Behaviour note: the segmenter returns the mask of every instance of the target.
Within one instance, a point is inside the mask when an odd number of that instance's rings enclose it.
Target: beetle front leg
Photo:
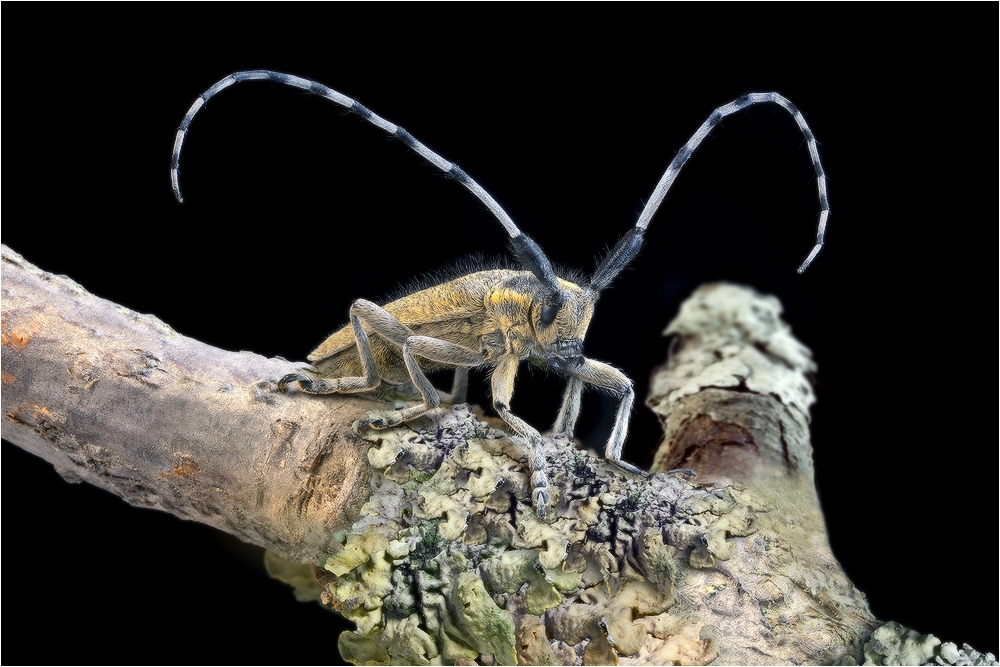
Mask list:
[[[542,438],[538,431],[510,411],[509,407],[512,397],[517,370],[520,361],[517,356],[508,354],[503,357],[493,371],[491,382],[494,409],[511,428],[527,442],[532,502],[540,518],[544,518],[546,514],[546,506],[549,500],[548,482],[545,470],[545,462],[542,452]]]
[[[580,367],[564,369],[570,377],[607,390],[621,398],[612,432],[606,444],[605,457],[623,469],[638,474],[646,474],[642,469],[621,460],[622,449],[627,434],[634,398],[634,392],[631,381],[624,373],[608,364],[586,358]]]

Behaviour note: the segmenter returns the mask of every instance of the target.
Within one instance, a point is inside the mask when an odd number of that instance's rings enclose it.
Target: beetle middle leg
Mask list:
[[[401,348],[414,333],[386,310],[374,303],[363,299],[359,299],[352,303],[350,311],[350,322],[363,375],[331,378],[313,378],[295,373],[282,377],[278,384],[282,390],[295,381],[301,390],[310,394],[355,393],[372,392],[379,388],[382,379],[377,368],[368,334],[361,323],[368,325],[375,334]],[[468,368],[458,367],[456,372],[451,394],[441,393],[441,403],[464,403],[467,390]],[[474,365],[478,365],[482,359],[478,359]]]
[[[402,356],[411,380],[420,393],[423,400],[421,404],[400,410],[383,417],[360,420],[356,426],[361,430],[368,428],[382,429],[392,427],[419,416],[440,405],[443,399],[453,399],[457,393],[461,398],[464,393],[467,382],[468,368],[483,364],[482,353],[451,342],[425,336],[410,335],[402,345]],[[419,365],[418,357],[434,362],[450,365],[457,367],[455,382],[452,395],[443,394],[436,389]]]

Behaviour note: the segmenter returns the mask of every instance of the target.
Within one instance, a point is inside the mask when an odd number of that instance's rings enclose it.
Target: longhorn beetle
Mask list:
[[[566,375],[567,384],[553,430],[571,436],[579,414],[583,386],[592,385],[620,397],[615,423],[604,456],[627,471],[642,472],[620,459],[634,398],[631,380],[615,367],[583,356],[583,342],[599,295],[640,251],[645,230],[684,164],[716,125],[725,117],[756,103],[773,103],[788,111],[805,137],[817,179],[820,213],[815,245],[797,271],[804,272],[822,247],[829,212],[825,177],[814,136],[801,113],[790,101],[775,92],[747,94],[714,110],[669,164],[634,226],[601,261],[590,278],[576,283],[558,276],[540,247],[519,229],[494,198],[460,168],[429,149],[402,128],[392,124],[336,90],[307,79],[271,71],[237,71],[214,84],[190,106],[177,132],[172,154],[171,181],[176,200],[183,202],[179,182],[180,154],[191,122],[208,100],[226,88],[243,81],[263,80],[302,89],[330,100],[388,133],[465,187],[485,205],[509,234],[512,252],[524,270],[496,269],[478,271],[411,293],[383,306],[359,298],[350,306],[350,323],[331,335],[309,357],[314,377],[298,373],[283,376],[278,384],[283,391],[294,385],[309,394],[362,393],[383,394],[410,381],[421,395],[422,403],[355,423],[358,430],[389,428],[422,415],[442,403],[464,402],[470,368],[492,367],[491,386],[493,407],[506,423],[527,442],[532,501],[539,515],[544,518],[549,497],[539,432],[509,410],[516,373],[522,361]],[[447,395],[434,387],[425,373],[454,369],[453,391]]]

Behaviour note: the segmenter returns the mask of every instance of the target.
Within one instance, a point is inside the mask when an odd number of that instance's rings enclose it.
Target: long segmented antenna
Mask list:
[[[189,108],[177,131],[172,154],[171,169],[171,181],[174,194],[178,202],[184,203],[179,184],[179,169],[180,155],[187,132],[192,121],[208,100],[226,88],[243,81],[264,80],[297,88],[319,95],[341,106],[398,139],[429,162],[464,186],[485,205],[502,224],[512,239],[522,234],[513,221],[488,192],[472,179],[457,165],[445,159],[418,141],[404,129],[378,116],[351,98],[318,82],[296,76],[265,70],[236,72],[220,80],[203,93]]]
[[[817,141],[801,112],[786,98],[775,92],[747,94],[725,105],[718,107],[698,129],[674,158],[656,186],[648,202],[639,217],[635,228],[642,230],[646,229],[683,166],[711,131],[724,118],[754,104],[763,103],[775,103],[790,113],[806,139],[809,152],[816,175],[819,202],[821,207],[815,245],[798,269],[800,274],[806,270],[823,246],[826,226],[830,211],[827,195],[826,177],[820,160]]]
[[[538,245],[519,230],[511,218],[487,191],[474,181],[458,166],[432,151],[402,128],[380,117],[352,99],[320,83],[300,77],[267,70],[253,70],[233,73],[214,84],[192,103],[177,131],[171,159],[171,181],[176,200],[183,202],[179,181],[180,153],[191,122],[208,100],[226,88],[243,81],[264,80],[305,90],[333,101],[399,140],[446,174],[459,182],[483,203],[504,227],[511,239],[513,249],[519,260],[549,288],[553,307],[561,302],[561,291],[551,264]],[[818,143],[800,111],[786,98],[775,92],[748,94],[716,109],[692,136],[671,162],[658,183],[634,227],[622,238],[597,269],[590,285],[600,293],[638,253],[642,245],[645,231],[683,166],[712,130],[724,118],[754,104],[771,103],[779,105],[790,113],[805,137],[817,179],[818,194],[821,207],[815,245],[798,269],[799,274],[804,272],[823,247],[826,225],[830,212],[826,188],[826,177],[819,157]]]
[[[561,292],[554,272],[549,261],[536,243],[520,231],[511,218],[487,191],[472,179],[457,165],[445,159],[417,140],[404,129],[382,118],[354,100],[320,83],[297,76],[266,70],[253,70],[233,73],[217,82],[197,98],[187,112],[176,133],[171,162],[171,182],[174,194],[179,203],[184,202],[179,183],[179,171],[180,156],[185,138],[192,121],[208,100],[226,88],[243,81],[264,80],[308,91],[336,103],[399,140],[451,178],[459,182],[487,207],[509,234],[515,254],[549,289],[556,303],[561,302]]]

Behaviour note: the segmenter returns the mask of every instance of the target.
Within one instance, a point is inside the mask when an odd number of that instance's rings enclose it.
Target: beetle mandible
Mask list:
[[[518,367],[522,361],[565,375],[567,383],[553,431],[573,436],[585,384],[608,391],[620,398],[615,424],[605,447],[605,457],[624,469],[638,474],[641,470],[620,459],[635,395],[629,377],[613,366],[584,356],[583,343],[599,295],[640,251],[645,230],[684,164],[716,125],[725,117],[756,103],[773,103],[788,111],[805,137],[816,176],[820,210],[816,243],[797,271],[804,272],[822,247],[829,211],[825,176],[814,135],[802,115],[790,101],[774,92],[748,94],[714,110],[669,164],[632,229],[622,237],[589,278],[575,283],[558,275],[539,245],[521,231],[494,198],[457,166],[427,148],[404,129],[386,121],[352,99],[324,85],[301,77],[264,70],[235,72],[214,84],[192,104],[177,131],[172,154],[171,181],[176,199],[183,203],[179,183],[179,156],[192,120],[211,97],[240,81],[263,80],[302,89],[333,101],[394,137],[469,190],[491,211],[508,233],[513,254],[523,269],[496,269],[477,271],[416,291],[382,306],[361,298],[350,307],[350,323],[328,337],[309,357],[313,376],[297,373],[286,375],[278,383],[282,391],[293,385],[309,394],[364,393],[383,394],[409,381],[420,392],[422,403],[383,416],[356,421],[358,430],[389,428],[420,416],[443,403],[464,403],[470,368],[491,368],[491,395],[495,412],[527,443],[532,501],[539,515],[544,518],[549,497],[540,433],[509,409]],[[454,370],[453,390],[447,394],[435,388],[426,373],[440,370]]]

